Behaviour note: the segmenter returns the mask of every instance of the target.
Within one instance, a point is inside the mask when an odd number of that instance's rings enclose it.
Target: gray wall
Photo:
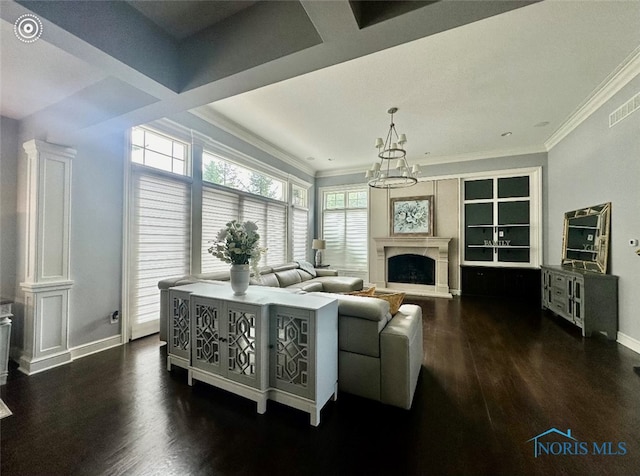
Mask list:
[[[70,296],[69,346],[73,347],[120,334],[120,324],[111,324],[107,318],[114,310],[120,310],[121,303],[123,226],[124,166],[126,159],[125,132],[115,135],[103,136],[86,143],[74,144],[77,154],[72,163],[70,259],[71,263],[70,276],[74,283]]]
[[[640,110],[634,113],[610,129],[608,123],[609,114],[622,105],[640,90],[640,75],[632,81],[550,151],[548,162],[548,204],[546,244],[547,255],[544,261],[548,264],[559,264],[561,259],[561,248],[564,212],[606,202],[612,202],[610,273],[619,276],[619,331],[636,340],[640,340],[640,257],[635,254],[636,248],[628,246],[628,240],[632,238],[640,239],[640,222],[638,208],[640,204]]]
[[[13,298],[16,285],[16,272],[17,268],[16,255],[17,223],[17,211],[16,207],[17,191],[18,160],[19,156],[18,135],[19,123],[15,120],[0,116],[0,297]]]

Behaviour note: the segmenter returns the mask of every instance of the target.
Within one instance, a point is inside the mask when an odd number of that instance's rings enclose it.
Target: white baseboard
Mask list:
[[[120,333],[118,335],[106,338],[100,340],[74,347],[70,349],[72,361],[73,360],[80,358],[118,346],[122,344],[122,339]]]
[[[19,366],[19,370],[27,375],[31,375],[45,371],[63,365],[65,365],[77,359],[121,345],[122,345],[122,335],[110,337],[71,348],[67,351],[61,353],[36,360],[31,360],[22,355],[18,360]]]
[[[637,353],[640,354],[640,341],[625,334],[621,332],[617,332],[617,342]]]

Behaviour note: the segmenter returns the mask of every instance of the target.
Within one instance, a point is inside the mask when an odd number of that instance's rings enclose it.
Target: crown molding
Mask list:
[[[640,73],[640,46],[638,46],[582,103],[545,142],[545,146],[549,151],[617,93]]]
[[[316,170],[310,167],[306,164],[301,159],[291,155],[264,139],[256,135],[207,106],[203,106],[189,111],[192,114],[222,130],[265,152],[282,161],[311,176],[316,176]]]
[[[546,153],[547,149],[543,146],[530,146],[518,148],[495,150],[462,154],[445,156],[436,156],[429,158],[429,163],[417,163],[421,167],[427,167],[435,165],[498,158],[505,157],[526,155],[540,153]],[[336,169],[316,172],[316,178],[332,177],[355,174],[362,174],[364,182],[364,177],[365,167],[352,167],[348,168]]]

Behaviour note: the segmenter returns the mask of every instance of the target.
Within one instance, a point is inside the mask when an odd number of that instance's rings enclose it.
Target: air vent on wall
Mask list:
[[[609,119],[609,127],[612,127],[621,121],[632,113],[640,108],[640,93],[637,94],[620,107],[610,114]]]

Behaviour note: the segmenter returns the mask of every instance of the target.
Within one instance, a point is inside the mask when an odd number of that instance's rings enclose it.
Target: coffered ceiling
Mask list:
[[[348,171],[367,166],[375,155],[374,140],[386,132],[389,106],[397,106],[396,127],[408,135],[409,160],[420,164],[543,150],[546,139],[623,63],[640,55],[640,3],[634,0],[613,2],[589,0],[571,2],[475,1],[370,2],[348,1],[69,1],[1,0],[0,9],[0,114],[19,120],[23,137],[34,136],[65,144],[189,110],[231,132],[312,172]],[[39,16],[44,27],[39,41],[25,44],[15,37],[12,25],[24,13]]]

